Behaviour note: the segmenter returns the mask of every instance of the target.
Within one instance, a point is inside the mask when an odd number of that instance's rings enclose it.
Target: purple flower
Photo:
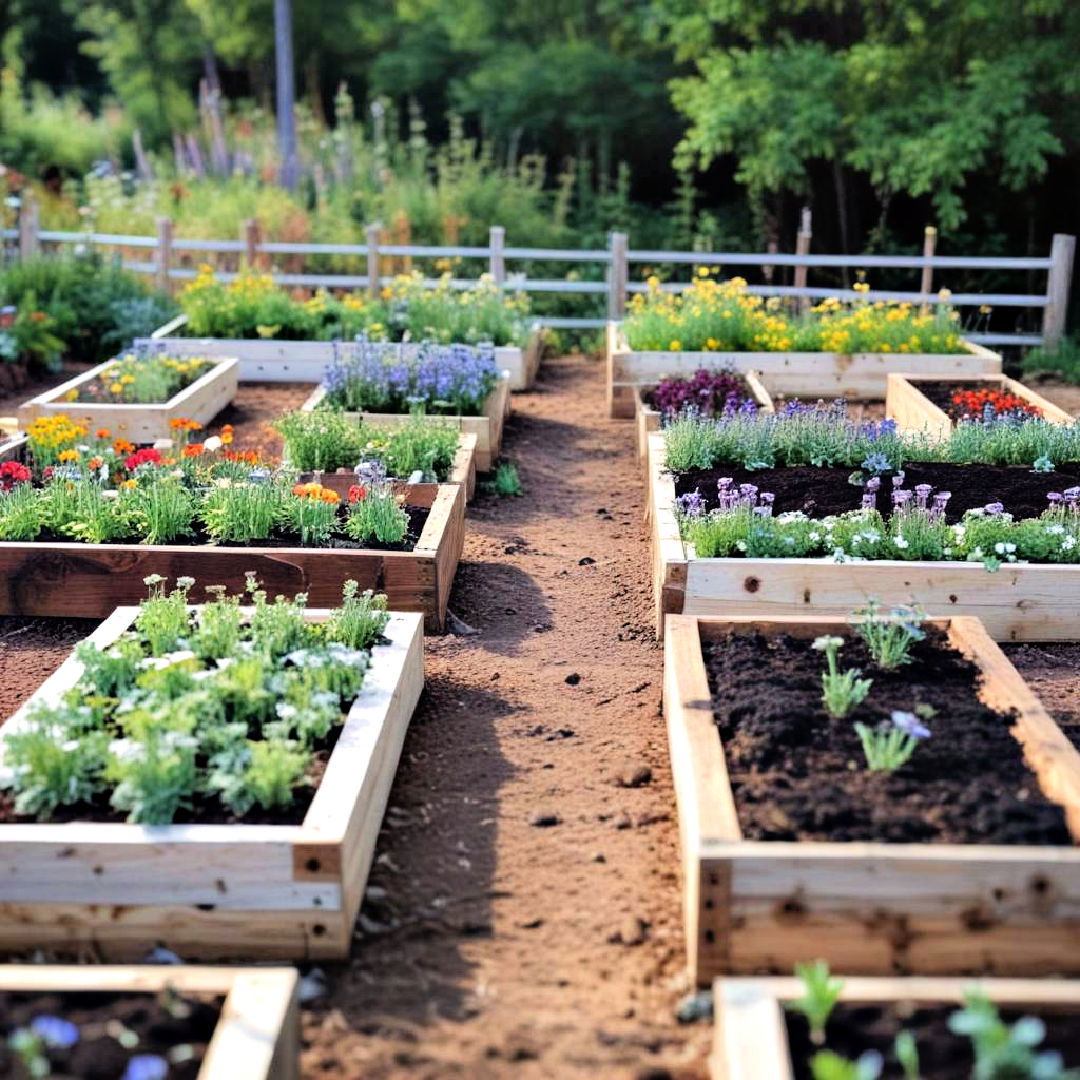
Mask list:
[[[134,1056],[129,1059],[126,1069],[122,1076],[121,1080],[166,1080],[169,1070],[168,1062],[158,1055],[144,1054]]]
[[[985,513],[992,516],[996,516],[1002,514],[1004,511],[1004,505],[1000,502],[994,502],[985,505],[984,509]]]
[[[894,488],[898,488],[902,486],[904,482],[906,474],[903,470],[897,470],[897,471],[892,478],[892,484]]]
[[[679,512],[682,516],[692,519],[700,517],[704,512],[704,501],[698,489],[693,492],[685,494],[676,498],[676,505]]]
[[[930,737],[931,733],[929,729],[925,727],[913,713],[896,710],[891,712],[891,722],[893,726],[904,734],[915,739],[922,739]]]
[[[1062,493],[1056,492],[1048,492],[1046,496],[1047,500],[1053,505],[1057,505],[1063,502],[1064,497]]]
[[[47,1046],[57,1048],[67,1048],[76,1044],[80,1037],[80,1031],[77,1025],[59,1017],[44,1015],[35,1018],[30,1025],[31,1031],[43,1041]]]
[[[918,484],[914,489],[919,507],[925,507],[931,493],[933,489],[931,484]]]
[[[866,482],[863,489],[868,493],[877,493],[881,486],[881,480],[880,476],[871,476]]]

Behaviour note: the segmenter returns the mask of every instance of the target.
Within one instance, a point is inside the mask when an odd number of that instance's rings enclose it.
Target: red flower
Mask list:
[[[0,466],[0,486],[5,490],[9,490],[18,483],[25,483],[31,480],[31,470],[25,465],[15,461],[4,461]]]
[[[162,461],[162,457],[159,451],[151,447],[147,447],[139,450],[127,457],[124,463],[125,467],[129,470],[133,470],[138,467],[145,464],[160,464]]]
[[[349,487],[347,494],[348,502],[352,504],[367,498],[367,490],[364,486],[354,484]]]

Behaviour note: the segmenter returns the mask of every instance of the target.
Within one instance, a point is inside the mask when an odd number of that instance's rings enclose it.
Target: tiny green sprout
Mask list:
[[[843,989],[843,980],[832,977],[828,963],[821,959],[810,963],[795,964],[795,975],[803,984],[803,996],[786,1004],[790,1011],[801,1013],[809,1024],[811,1041],[818,1045],[824,1044],[826,1025]]]
[[[872,685],[872,680],[860,678],[860,670],[854,668],[843,672],[839,671],[837,659],[839,651],[843,645],[843,639],[837,636],[823,636],[816,639],[811,646],[814,650],[826,652],[828,671],[822,674],[823,703],[831,716],[838,719],[845,717],[851,710],[866,698]]]
[[[509,462],[500,462],[496,468],[492,486],[495,493],[501,497],[521,497],[524,493],[522,488],[518,471],[515,465]]]
[[[914,1036],[908,1031],[902,1030],[897,1035],[894,1041],[894,1054],[903,1071],[905,1080],[920,1080],[921,1075],[918,1049]]]
[[[876,1051],[866,1051],[855,1061],[851,1061],[827,1050],[816,1053],[810,1063],[813,1080],[878,1080],[881,1074],[883,1063],[882,1055]]]
[[[912,756],[920,740],[930,737],[930,732],[913,713],[896,710],[891,713],[890,720],[881,723],[872,728],[857,722],[854,727],[861,741],[867,764],[869,771],[893,772],[903,766]]]

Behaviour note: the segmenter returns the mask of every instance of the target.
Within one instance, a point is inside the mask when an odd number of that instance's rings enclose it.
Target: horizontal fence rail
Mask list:
[[[37,205],[25,199],[17,228],[0,230],[4,241],[15,241],[14,255],[25,258],[41,251],[42,245],[96,247],[153,253],[151,259],[122,258],[123,267],[154,277],[160,289],[196,277],[197,269],[174,264],[180,253],[237,254],[251,266],[264,266],[282,286],[378,290],[394,276],[383,272],[382,259],[481,259],[496,285],[508,291],[545,294],[606,296],[606,314],[593,317],[537,316],[540,324],[561,328],[598,328],[623,317],[628,297],[649,290],[646,283],[629,281],[629,265],[762,267],[768,283],[747,286],[752,295],[796,298],[804,310],[812,301],[826,298],[899,301],[926,306],[940,301],[933,285],[934,271],[1017,272],[1045,274],[1046,292],[959,292],[949,295],[950,303],[958,307],[1027,309],[1041,313],[1039,332],[996,333],[987,331],[965,334],[973,342],[1000,345],[1055,345],[1064,335],[1075,248],[1075,236],[1055,234],[1048,256],[944,256],[935,254],[937,231],[928,228],[921,255],[860,255],[810,254],[810,214],[803,210],[796,253],[697,252],[629,249],[626,233],[611,233],[608,248],[566,249],[505,246],[505,229],[491,227],[488,246],[417,245],[386,242],[382,225],[367,226],[363,245],[265,241],[258,221],[245,221],[240,240],[175,238],[172,220],[160,218],[155,236],[96,233],[39,229]],[[846,274],[868,270],[907,270],[921,272],[917,290],[877,289],[861,292],[848,288],[807,284],[807,274],[812,269],[842,270]],[[507,260],[558,263],[588,263],[604,267],[604,281],[533,278],[524,273],[506,271]],[[281,272],[267,263],[271,256],[312,257],[354,257],[364,262],[364,273]],[[778,268],[793,268],[794,284],[772,284],[772,272]],[[447,282],[452,289],[466,290],[475,286],[475,279],[454,277]],[[691,287],[686,282],[660,284],[662,290],[677,293]],[[443,278],[424,277],[423,284],[431,288],[445,282]],[[217,271],[221,280],[233,280],[235,272]]]

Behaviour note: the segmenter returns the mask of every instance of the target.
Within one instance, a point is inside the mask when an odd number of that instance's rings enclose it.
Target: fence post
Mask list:
[[[935,253],[936,248],[937,232],[936,228],[932,226],[926,226],[924,234],[923,257],[932,257]],[[922,270],[920,284],[920,293],[926,296],[931,293],[933,286],[933,267],[925,266]],[[921,312],[925,315],[929,310],[929,301],[924,301],[921,306]]]
[[[366,227],[365,232],[368,290],[372,296],[377,296],[381,286],[381,278],[379,249],[382,230],[382,224],[374,223]]]
[[[812,215],[810,207],[803,207],[801,212],[799,229],[796,238],[795,254],[799,256],[809,255],[812,237]],[[798,265],[794,267],[793,284],[795,288],[806,288],[808,279],[808,267],[804,265]],[[806,312],[811,306],[810,297],[798,297],[797,308],[802,312]]]
[[[241,240],[245,246],[245,258],[248,269],[254,270],[259,265],[260,257],[259,248],[263,239],[261,225],[257,217],[243,221]]]
[[[157,218],[157,240],[155,274],[156,284],[159,291],[164,292],[171,292],[171,283],[170,272],[172,260],[172,248],[174,227],[172,219],[162,216]]]
[[[617,319],[622,317],[625,311],[628,276],[627,246],[628,242],[627,234],[622,232],[611,232],[609,238],[610,262],[608,280],[608,318]]]
[[[501,226],[490,226],[489,231],[489,272],[497,286],[502,287],[506,278],[504,253],[505,237],[505,228]]]
[[[27,192],[23,197],[20,207],[18,237],[20,260],[26,260],[36,255],[39,250],[39,209],[36,199]]]
[[[1064,234],[1054,234],[1050,255],[1051,261],[1047,284],[1047,304],[1044,310],[1042,334],[1044,346],[1052,348],[1059,344],[1066,328],[1067,309],[1076,244],[1076,236]]]

